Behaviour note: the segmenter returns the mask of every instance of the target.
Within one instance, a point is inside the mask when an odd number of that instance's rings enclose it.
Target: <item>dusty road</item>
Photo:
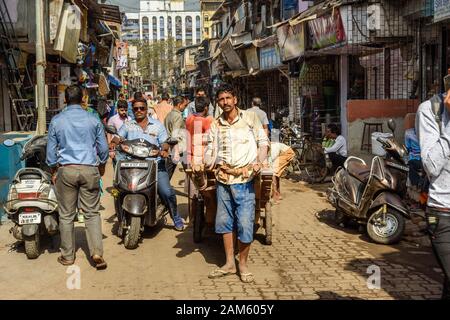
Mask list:
[[[440,297],[441,275],[428,245],[420,238],[409,237],[396,246],[382,246],[369,243],[367,238],[355,229],[342,229],[332,222],[332,212],[324,197],[325,185],[312,188],[285,180],[283,184],[284,200],[273,208],[274,220],[274,238],[272,247],[264,245],[260,234],[255,240],[250,255],[250,267],[256,278],[256,284],[243,284],[236,275],[214,280],[207,279],[208,273],[215,267],[224,263],[221,238],[211,233],[199,244],[193,244],[191,227],[180,233],[167,226],[145,233],[143,241],[136,250],[126,250],[113,232],[117,227],[111,194],[105,193],[102,199],[102,213],[105,255],[108,265],[106,271],[97,271],[87,261],[87,246],[83,225],[76,222],[77,250],[76,264],[80,269],[80,289],[68,289],[67,282],[71,283],[71,271],[57,263],[58,249],[52,249],[50,241],[44,242],[42,255],[37,260],[27,260],[22,247],[10,252],[10,247],[15,241],[9,233],[10,222],[0,226],[0,299],[412,299],[435,299]],[[177,172],[172,181],[177,190],[179,208],[183,216],[187,216],[187,199],[184,195],[182,181],[185,175]],[[380,267],[380,288],[368,288],[369,266]],[[105,179],[105,187],[111,186],[111,168],[109,165]]]

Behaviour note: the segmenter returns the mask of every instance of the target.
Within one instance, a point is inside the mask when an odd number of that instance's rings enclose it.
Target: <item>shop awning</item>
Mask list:
[[[120,24],[122,23],[122,19],[119,6],[101,4],[100,7],[100,12],[97,11],[93,13],[93,18],[109,22],[112,22]]]
[[[213,14],[210,19],[212,21],[218,20],[223,14],[227,12],[226,7],[234,1],[230,0],[224,0]]]
[[[309,20],[315,19],[320,16],[328,12],[333,9],[338,7],[342,5],[342,0],[327,0],[323,2],[313,6],[306,10],[298,14],[290,19],[289,22],[291,25],[295,25]]]

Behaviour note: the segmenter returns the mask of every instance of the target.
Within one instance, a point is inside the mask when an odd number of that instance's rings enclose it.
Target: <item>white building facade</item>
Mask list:
[[[202,42],[202,34],[201,15],[199,11],[185,11],[184,0],[168,0],[166,1],[140,1],[140,12],[138,13],[139,21],[139,39],[151,41],[164,40],[171,38],[175,39],[180,46],[188,46]]]

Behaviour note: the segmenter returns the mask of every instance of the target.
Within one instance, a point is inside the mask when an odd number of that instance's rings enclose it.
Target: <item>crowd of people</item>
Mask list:
[[[280,143],[270,144],[267,115],[261,109],[261,98],[253,98],[251,109],[245,110],[238,108],[238,101],[232,86],[224,84],[210,100],[205,89],[197,88],[193,102],[183,96],[172,97],[164,92],[157,103],[149,96],[137,91],[128,101],[122,93],[118,100],[108,111],[101,114],[89,106],[85,89],[77,85],[66,88],[65,97],[67,108],[52,119],[48,132],[47,161],[52,170],[60,207],[61,255],[57,261],[64,265],[72,265],[75,260],[74,222],[78,211],[83,212],[91,258],[99,270],[107,267],[103,254],[101,223],[99,210],[102,185],[101,181],[109,157],[116,166],[117,161],[126,158],[125,154],[116,151],[116,147],[123,140],[143,139],[160,148],[158,160],[158,195],[168,209],[176,231],[183,231],[187,225],[178,212],[176,195],[170,181],[179,162],[185,167],[199,165],[203,168],[215,169],[217,182],[217,210],[215,231],[223,236],[227,261],[225,265],[214,270],[209,276],[213,278],[236,272],[234,257],[234,233],[238,238],[240,256],[239,271],[242,282],[252,282],[254,277],[247,267],[247,259],[253,236],[255,201],[254,178],[262,168],[272,167],[274,172],[273,196],[277,202],[281,199],[279,178],[294,154],[291,148]],[[104,125],[113,126],[118,135],[105,133]],[[177,140],[176,144],[169,144],[168,140]]]
[[[187,225],[178,212],[176,195],[170,181],[177,165],[181,162],[184,168],[191,166],[214,169],[216,179],[217,207],[215,223],[215,232],[223,236],[226,264],[212,271],[209,277],[214,278],[239,273],[242,282],[253,282],[254,278],[247,265],[247,260],[254,233],[255,199],[254,177],[264,168],[271,168],[274,174],[272,196],[276,203],[281,200],[280,177],[295,154],[291,147],[278,142],[270,142],[269,123],[260,98],[254,96],[251,108],[244,110],[240,109],[234,87],[224,83],[211,100],[204,89],[197,89],[193,102],[183,96],[170,97],[166,92],[162,94],[158,103],[141,92],[136,92],[128,102],[122,94],[112,109],[101,113],[89,107],[84,89],[76,84],[69,87],[65,91],[66,109],[52,119],[48,130],[47,162],[53,173],[52,180],[56,187],[59,207],[61,242],[61,254],[57,261],[64,265],[72,265],[75,260],[74,220],[78,209],[84,214],[90,256],[99,270],[107,267],[103,252],[100,210],[101,181],[108,158],[112,158],[114,164],[125,156],[114,149],[121,140],[143,139],[161,148],[158,160],[158,194],[169,211],[176,230],[183,231]],[[418,184],[419,178],[414,172],[424,167],[429,181],[429,194],[427,212],[427,222],[433,248],[445,275],[443,297],[449,297],[449,240],[450,210],[448,181],[450,149],[448,127],[450,107],[450,95],[445,95],[438,103],[428,100],[420,106],[417,115],[408,115],[405,120],[405,143],[409,152],[410,180]],[[333,171],[344,164],[347,156],[347,144],[337,125],[329,124],[322,146],[332,162]],[[238,238],[239,266],[235,265],[234,237]],[[119,135],[105,134],[104,124],[115,127]],[[169,145],[169,139],[174,139],[178,143]]]

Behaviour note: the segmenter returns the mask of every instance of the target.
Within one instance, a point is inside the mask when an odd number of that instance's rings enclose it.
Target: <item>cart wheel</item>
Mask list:
[[[265,206],[265,216],[264,220],[265,234],[265,244],[267,245],[271,245],[272,243],[272,216],[271,203],[268,201]]]
[[[204,221],[204,201],[201,199],[199,199],[196,197],[193,198],[194,220],[193,222],[194,228],[193,234],[194,242],[198,243],[202,241],[202,233],[204,226],[205,222]]]

